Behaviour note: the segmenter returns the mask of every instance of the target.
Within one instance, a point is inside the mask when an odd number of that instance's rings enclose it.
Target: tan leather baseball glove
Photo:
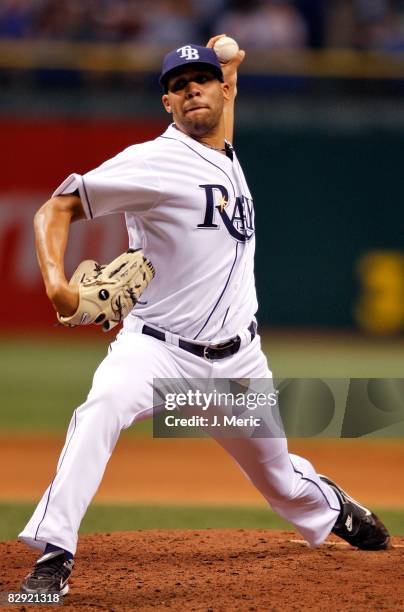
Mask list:
[[[80,263],[69,281],[69,285],[79,285],[79,305],[75,313],[68,317],[57,314],[58,321],[64,325],[70,327],[93,324],[102,325],[103,331],[108,331],[124,319],[136,304],[141,295],[155,275],[153,266],[140,249],[135,250],[131,249],[116,258],[109,265],[101,265],[93,260],[86,260]]]

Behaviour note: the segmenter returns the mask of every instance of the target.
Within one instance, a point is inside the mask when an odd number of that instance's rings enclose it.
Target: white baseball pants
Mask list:
[[[247,334],[242,335],[242,346],[234,356],[211,362],[193,355],[177,346],[139,333],[139,325],[133,330],[123,329],[112,344],[109,353],[96,370],[92,386],[86,401],[75,410],[69,426],[65,443],[60,456],[55,477],[40,501],[27,525],[19,535],[19,539],[31,546],[43,550],[48,542],[75,553],[80,523],[101,482],[105,469],[122,429],[152,415],[153,391],[153,379],[160,378],[268,378],[272,376],[261,348],[259,335],[251,343]],[[279,515],[291,522],[312,547],[321,544],[330,532],[339,514],[339,503],[333,490],[320,480],[310,461],[288,453],[286,438],[272,438],[216,439],[235,460],[245,474]]]

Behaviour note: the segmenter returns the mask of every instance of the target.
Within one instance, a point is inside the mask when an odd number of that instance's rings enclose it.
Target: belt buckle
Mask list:
[[[203,352],[203,356],[206,360],[211,361],[210,357],[209,359],[208,352],[210,347],[208,346],[204,346]]]
[[[206,360],[211,361],[215,359],[215,357],[209,357],[209,350],[211,349],[219,352],[226,349],[231,348],[232,344],[233,346],[233,341],[229,341],[228,343],[224,343],[212,346],[205,346],[204,348],[203,355]]]

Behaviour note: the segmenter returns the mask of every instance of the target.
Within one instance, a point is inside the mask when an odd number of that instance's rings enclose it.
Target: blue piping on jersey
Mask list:
[[[90,203],[86,187],[84,182],[84,178],[82,176],[82,183],[85,196],[90,214],[91,219],[94,219],[93,214]]]
[[[50,499],[52,488],[55,480],[61,468],[68,449],[71,441],[73,437],[76,430],[77,420],[76,414],[77,410],[74,410],[74,426],[73,431],[68,442],[64,453],[60,463],[59,468],[53,479],[49,488],[48,496],[43,516],[39,523],[35,533],[34,540],[37,540],[38,533],[39,529],[45,518],[47,511]]]
[[[222,324],[221,328],[223,328],[228,314],[230,307],[230,305],[226,311]]]
[[[204,160],[212,165],[216,168],[220,170],[228,179],[232,187],[234,197],[236,197],[236,191],[233,183],[231,179],[227,173],[219,166],[212,162],[208,159],[206,158],[197,151],[194,149],[189,145],[181,140],[175,138],[164,136],[159,136],[159,138],[167,139],[172,140],[181,144],[182,144],[188,148]]]
[[[235,264],[237,260],[239,243],[237,241],[236,245],[236,249],[235,258],[234,260],[225,285],[217,301],[207,319],[202,327],[195,337],[192,339],[196,340],[208,323],[210,319],[220,302],[221,298],[222,298],[229,283]]]
[[[289,454],[289,459],[293,469],[295,473],[299,474],[303,480],[310,482],[316,486],[319,490],[323,496],[326,502],[330,509],[339,512],[341,511],[341,508],[333,508],[333,507],[328,500],[327,497],[317,482],[309,478],[304,476],[303,473],[294,466]]]

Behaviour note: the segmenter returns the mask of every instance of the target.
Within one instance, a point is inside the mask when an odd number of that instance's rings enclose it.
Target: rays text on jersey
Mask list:
[[[254,213],[253,200],[245,195],[237,196],[231,204],[228,191],[225,186],[218,184],[204,184],[198,186],[205,191],[206,202],[205,215],[203,222],[197,225],[198,228],[205,229],[220,229],[220,225],[214,222],[217,211],[225,227],[231,236],[240,242],[246,242],[254,235]]]

